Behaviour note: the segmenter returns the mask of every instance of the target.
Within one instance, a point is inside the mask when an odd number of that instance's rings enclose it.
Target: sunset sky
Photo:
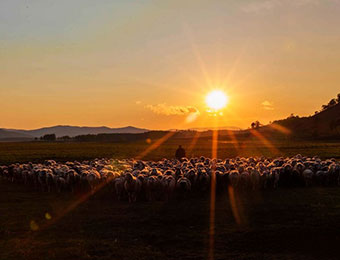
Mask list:
[[[217,119],[220,125],[247,128],[254,119],[264,123],[286,117],[292,113],[302,116],[312,114],[340,92],[340,0],[260,0],[256,1],[168,0],[141,1],[116,0],[112,1],[76,0],[0,0],[0,128],[19,128],[28,129],[63,124],[68,125],[120,127],[130,125],[152,129],[210,127]],[[214,89],[223,90],[229,97],[229,104],[216,116],[207,111],[205,100],[207,94]]]

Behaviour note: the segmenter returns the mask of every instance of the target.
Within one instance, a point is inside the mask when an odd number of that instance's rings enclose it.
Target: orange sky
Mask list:
[[[228,126],[248,127],[252,121],[259,120],[264,123],[287,116],[291,113],[302,115],[312,114],[339,92],[340,74],[340,2],[335,0],[320,0],[206,1],[200,0],[178,1],[100,1],[26,1],[26,6],[18,1],[5,0],[0,2],[0,92],[2,99],[0,103],[0,128],[20,128],[29,129],[60,124],[119,127],[129,125],[154,129],[208,127],[213,125],[215,118],[206,112],[205,97],[210,90],[221,89],[228,93],[229,103],[222,115],[217,118],[219,125]]]

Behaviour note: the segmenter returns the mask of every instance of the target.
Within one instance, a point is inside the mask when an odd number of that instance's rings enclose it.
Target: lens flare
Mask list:
[[[215,111],[219,110],[223,108],[227,105],[228,101],[228,97],[227,96],[223,91],[219,90],[215,90],[208,93],[208,95],[206,97],[206,103],[209,108],[215,110]]]
[[[30,223],[30,227],[32,231],[37,231],[39,228],[38,224],[33,220],[31,220]]]

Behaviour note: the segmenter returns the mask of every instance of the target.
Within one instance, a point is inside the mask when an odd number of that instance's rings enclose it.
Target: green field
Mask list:
[[[145,142],[125,143],[94,143],[72,142],[68,143],[60,142],[41,142],[5,143],[0,143],[0,164],[7,164],[17,162],[26,162],[31,161],[36,162],[40,162],[46,159],[54,159],[58,161],[77,160],[81,160],[97,158],[130,158],[137,157],[155,143],[149,144]],[[312,156],[317,155],[323,158],[340,158],[340,142],[325,142],[287,141],[273,141],[270,145],[257,140],[245,141],[238,143],[221,140],[218,144],[218,157],[222,158],[240,156],[265,156],[269,157],[280,156],[292,156],[299,153],[308,156]],[[171,140],[163,143],[155,149],[146,154],[142,158],[155,160],[173,157],[178,144],[182,144],[187,151],[187,157],[204,155],[205,156],[211,156],[212,147],[212,143],[210,139],[199,139],[194,146],[191,139],[181,139],[179,140]]]
[[[209,248],[209,199],[207,194],[197,194],[184,200],[176,200],[168,202],[141,202],[134,204],[116,201],[108,191],[101,191],[78,205],[73,210],[65,211],[70,205],[81,198],[67,193],[61,194],[35,192],[19,185],[0,182],[0,260],[13,259],[131,259],[207,259]],[[214,252],[215,259],[339,259],[338,248],[340,241],[340,188],[301,188],[296,189],[259,192],[246,194],[236,194],[236,202],[240,218],[239,224],[235,219],[227,193],[217,196],[215,221]],[[48,212],[52,219],[47,220],[45,216]]]

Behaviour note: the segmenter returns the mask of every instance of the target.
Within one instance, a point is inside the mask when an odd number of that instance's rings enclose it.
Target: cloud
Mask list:
[[[285,6],[300,7],[308,5],[317,5],[321,3],[321,1],[319,0],[262,0],[260,1],[255,1],[248,3],[241,7],[241,8],[244,12],[251,13],[256,13],[258,12],[271,10],[275,8],[279,8]],[[326,2],[337,2],[337,0],[323,0]]]
[[[140,105],[142,102],[143,101],[139,101],[139,100],[135,102],[136,105]]]
[[[274,110],[274,108],[273,103],[268,101],[267,99],[265,102],[264,100],[261,104],[263,108],[263,109],[268,110]]]
[[[155,105],[150,105],[144,106],[148,109],[157,114],[162,115],[168,115],[166,116],[173,115],[183,115],[196,114],[196,115],[200,114],[199,110],[197,108],[190,106],[170,106],[164,103]]]

